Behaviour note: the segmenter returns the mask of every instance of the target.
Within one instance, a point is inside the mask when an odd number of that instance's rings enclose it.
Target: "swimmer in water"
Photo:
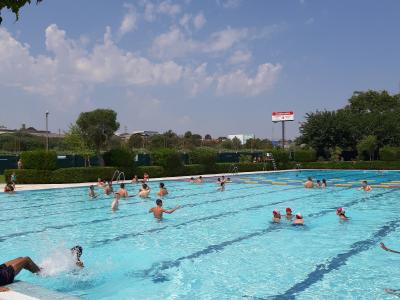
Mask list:
[[[135,184],[139,182],[137,174],[136,176],[135,174],[132,180],[132,183],[136,183]]]
[[[297,215],[296,213],[295,219],[292,224],[295,225],[304,225],[304,220],[301,214],[299,212]]]
[[[75,261],[75,264],[79,267],[83,268],[84,266],[83,262],[80,260],[83,250],[83,248],[81,246],[77,245],[70,249],[72,254]]]
[[[341,207],[339,207],[338,209],[337,207],[336,214],[340,219],[346,221],[350,219],[345,215],[345,210]]]
[[[232,183],[231,178],[229,176],[226,181],[226,183]]]
[[[218,188],[219,192],[220,190],[221,192],[225,190],[225,181],[220,181],[220,187]]]
[[[317,188],[321,188],[322,186],[322,184],[320,180],[317,180],[316,186]]]
[[[94,185],[90,185],[89,190],[89,197],[92,198],[96,198],[98,196],[95,192],[94,189]]]
[[[125,188],[125,184],[123,183],[120,184],[120,189],[118,190],[118,194],[123,198],[127,198],[129,197],[128,194],[127,190]]]
[[[365,180],[363,181],[362,181],[360,190],[361,189],[365,191],[368,192],[372,190],[372,187],[369,185],[368,184],[366,180]]]
[[[7,193],[14,193],[15,191],[14,186],[11,182],[7,182],[7,183],[4,188],[4,192]]]
[[[99,187],[103,187],[105,184],[105,182],[100,178],[98,178],[97,184]]]
[[[400,297],[400,290],[398,289],[386,288],[383,290],[387,293],[394,295],[398,297]],[[397,254],[400,254],[400,252],[398,251],[393,250],[387,247],[386,247],[384,243],[380,243],[380,246],[383,250]]]
[[[159,185],[159,192],[157,192],[157,196],[162,197],[168,194],[168,192],[166,188],[165,189],[165,184],[161,182]]]
[[[326,179],[322,179],[322,183],[321,186],[322,188],[326,188],[327,186],[327,184]]]
[[[30,257],[18,257],[18,258],[8,261],[0,265],[0,292],[4,292],[10,290],[2,286],[7,285],[13,283],[15,276],[17,276],[22,269],[28,270],[32,273],[39,273],[41,270],[32,260]]]
[[[109,180],[108,184],[104,185],[104,191],[106,195],[109,195],[113,193],[114,192],[113,189],[112,182],[110,181]]]
[[[189,181],[191,183],[195,183],[196,181],[194,177],[191,177]]]
[[[118,210],[119,202],[120,198],[121,198],[119,194],[120,193],[115,193],[114,195],[115,197],[111,205],[111,209],[114,211]]]
[[[273,212],[272,222],[275,223],[280,223],[281,219],[281,213],[280,215],[279,211],[275,210]]]
[[[195,183],[203,183],[203,179],[202,176],[199,176],[198,179],[195,180]]]
[[[145,182],[149,181],[149,174],[145,172],[143,176],[143,181]]]
[[[294,216],[293,216],[291,208],[286,208],[286,215],[285,215],[287,220],[292,220]]]
[[[156,202],[156,206],[150,209],[149,212],[149,213],[153,213],[154,217],[160,220],[162,219],[163,215],[163,213],[171,214],[172,213],[181,207],[179,206],[178,206],[173,209],[171,209],[167,210],[162,207],[163,203],[161,199],[157,199]]]
[[[305,188],[313,188],[314,186],[314,184],[311,177],[308,177],[308,178],[304,185]]]
[[[138,194],[140,196],[138,197],[144,198],[148,198],[149,194],[150,194],[150,190],[149,186],[145,183],[143,183],[141,188]]]

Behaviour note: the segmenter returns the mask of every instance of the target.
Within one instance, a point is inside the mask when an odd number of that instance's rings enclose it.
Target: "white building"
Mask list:
[[[237,138],[241,141],[242,144],[245,144],[247,140],[256,138],[254,134],[231,134],[233,135],[228,135],[227,138],[231,140],[232,140],[236,137]]]

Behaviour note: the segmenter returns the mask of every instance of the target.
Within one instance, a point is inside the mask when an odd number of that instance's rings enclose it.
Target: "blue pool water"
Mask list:
[[[23,271],[17,278],[54,290],[90,299],[395,299],[393,295],[385,294],[384,288],[400,288],[400,255],[386,252],[379,248],[379,243],[384,242],[389,247],[400,250],[400,189],[375,187],[369,194],[353,187],[365,179],[377,186],[395,186],[400,184],[400,172],[352,171],[303,171],[232,176],[233,183],[227,184],[225,192],[218,192],[214,179],[200,185],[179,181],[166,181],[170,194],[164,199],[165,207],[183,206],[173,214],[165,216],[163,222],[156,222],[148,211],[154,204],[158,182],[151,182],[152,192],[149,200],[134,198],[121,201],[119,211],[112,213],[110,209],[112,198],[103,194],[98,199],[88,200],[87,189],[79,188],[19,192],[14,195],[0,194],[0,262],[19,256],[29,256],[48,268],[49,276],[35,276]],[[287,206],[303,214],[306,225],[302,228],[294,227],[285,221],[278,225],[270,224],[272,209],[279,209],[282,214]],[[77,244],[84,246],[83,259],[86,266],[82,271],[66,271],[64,249]],[[300,185],[308,175],[316,179],[328,178],[328,189],[305,189]],[[348,223],[339,222],[334,210],[342,205],[351,219]],[[132,194],[138,190],[139,186],[128,184],[128,191]]]

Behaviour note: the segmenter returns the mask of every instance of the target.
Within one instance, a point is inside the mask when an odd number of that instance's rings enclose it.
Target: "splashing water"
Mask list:
[[[66,249],[65,247],[57,247],[50,252],[43,260],[40,264],[40,266],[42,269],[41,274],[44,276],[54,276],[64,272],[69,272],[76,268],[75,259],[71,253],[70,249]]]

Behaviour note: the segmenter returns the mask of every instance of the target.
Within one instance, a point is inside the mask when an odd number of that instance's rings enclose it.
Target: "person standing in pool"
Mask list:
[[[322,188],[326,188],[327,187],[327,183],[325,177],[323,180],[322,178],[322,182],[321,186]]]
[[[125,188],[125,184],[123,183],[120,184],[120,189],[118,190],[118,194],[123,198],[127,198],[129,197],[128,194],[127,190]]]
[[[223,181],[221,180],[219,184],[220,184],[220,187],[217,189],[222,192],[223,191],[225,191],[225,181]]]
[[[10,284],[14,281],[15,276],[17,276],[22,269],[28,270],[32,273],[39,273],[41,269],[34,263],[30,257],[18,257],[18,258],[8,261],[1,265],[0,266],[0,292],[8,291],[10,289],[2,287],[2,286]]]
[[[294,222],[293,220],[293,225],[297,226],[298,225],[304,225],[304,220],[301,214],[299,212],[298,214],[296,214]]]
[[[291,208],[287,207],[289,208],[286,208],[286,219],[291,221],[292,220],[294,216],[293,216]]]
[[[150,191],[150,187],[145,183],[143,183],[141,188],[138,194],[140,196],[138,197],[144,198],[148,198]]]
[[[281,213],[280,215],[279,211],[275,210],[273,210],[273,214],[272,221],[274,223],[280,223],[281,219]]]
[[[305,188],[313,188],[314,186],[314,184],[311,177],[308,177],[308,178],[304,185]]]
[[[153,213],[154,217],[158,219],[159,220],[161,220],[163,216],[163,212],[164,213],[170,214],[174,212],[181,207],[179,206],[178,206],[173,209],[171,209],[167,210],[162,207],[163,203],[161,199],[157,199],[156,202],[156,206],[150,209],[149,212],[149,213]]]
[[[159,185],[159,193],[158,191],[156,195],[160,197],[162,197],[168,194],[168,192],[166,188],[164,183],[161,182]]]
[[[109,181],[108,184],[105,185],[104,191],[106,195],[109,195],[113,193],[114,192],[113,190],[112,181]]]
[[[372,190],[372,188],[368,183],[366,180],[362,181],[360,190],[361,189],[365,191],[368,192]]]
[[[94,189],[94,185],[90,185],[89,190],[89,197],[92,198],[96,198],[98,196],[95,192]]]

